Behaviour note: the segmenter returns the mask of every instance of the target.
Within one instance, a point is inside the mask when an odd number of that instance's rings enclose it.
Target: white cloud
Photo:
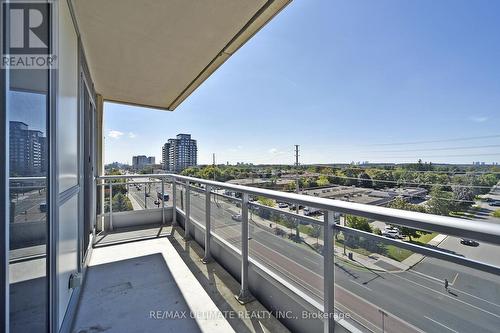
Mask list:
[[[490,118],[483,116],[472,116],[468,118],[474,122],[481,123],[486,121]]]
[[[271,154],[275,154],[278,153],[278,149],[276,148],[271,148],[271,150],[270,148],[268,152]]]
[[[114,130],[110,130],[108,133],[108,137],[114,139],[118,139],[124,135],[124,133],[120,131]]]
[[[137,136],[135,133],[131,132],[129,132],[128,135],[129,138],[136,138]]]

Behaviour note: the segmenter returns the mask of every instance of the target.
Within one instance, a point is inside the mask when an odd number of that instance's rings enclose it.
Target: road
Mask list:
[[[469,268],[431,258],[426,258],[411,270],[404,272],[377,272],[354,266],[341,260],[336,260],[335,273],[335,289],[336,307],[346,313],[370,330],[380,333],[382,321],[381,308],[386,313],[385,332],[414,332],[420,330],[427,332],[497,332],[500,325],[500,284],[497,276],[473,270]],[[323,257],[307,247],[282,238],[252,224],[249,228],[249,251],[251,257],[271,268],[283,277],[318,301],[322,301],[323,287]],[[214,232],[240,249],[241,223],[233,220],[230,216],[240,212],[239,208],[218,198],[216,203],[212,202],[212,224]],[[191,191],[191,218],[203,224],[205,216],[205,195]],[[144,186],[139,192],[132,185],[130,193],[144,207]],[[147,208],[154,207],[155,191],[151,188],[152,196],[147,198]],[[443,285],[444,277],[450,281],[450,292],[445,291]],[[455,244],[454,240],[450,237],[442,244]],[[165,191],[171,195],[170,188]]]
[[[40,211],[40,204],[45,203],[47,199],[46,198],[46,194],[47,194],[45,189],[41,189],[39,190],[34,190],[21,194],[16,198],[12,199],[15,205],[15,210],[14,217],[15,215],[14,223],[23,222],[31,222],[45,220],[46,218],[46,213]]]
[[[442,264],[434,266],[435,270],[428,270],[425,265],[417,265],[417,270],[397,273],[379,273],[355,267],[338,260],[335,270],[336,292],[336,300],[340,303],[339,308],[346,310],[371,330],[378,331],[381,323],[381,316],[377,309],[381,308],[391,315],[385,320],[386,332],[414,331],[412,325],[427,332],[441,332],[445,330],[452,332],[497,332],[500,324],[500,299],[498,277],[459,266],[450,264],[445,266],[441,273]],[[294,284],[318,300],[322,299],[323,281],[322,256],[314,251],[251,225],[249,247],[251,256],[275,270]],[[239,248],[240,223],[232,220],[231,215],[240,211],[236,206],[230,209],[212,203],[212,219],[215,233]],[[192,195],[191,206],[191,217],[200,223],[204,222],[204,195]],[[457,272],[460,277],[452,287],[451,294],[445,291],[442,283],[443,275],[452,281]],[[477,283],[471,288],[467,283],[476,278]]]

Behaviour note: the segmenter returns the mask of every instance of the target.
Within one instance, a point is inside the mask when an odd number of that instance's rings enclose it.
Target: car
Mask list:
[[[39,208],[40,212],[45,213],[47,212],[47,204],[44,202],[45,203],[41,203],[39,206]]]
[[[390,238],[397,239],[401,239],[403,238],[399,229],[395,227],[393,227],[387,226],[382,233],[383,236]]]
[[[281,208],[288,208],[288,204],[286,203],[280,202],[279,204],[278,202],[278,207]]]
[[[230,217],[235,221],[241,222],[242,217],[241,214],[234,214]]]
[[[471,246],[475,247],[479,246],[479,243],[476,241],[475,240],[462,238],[461,240],[460,238],[460,243],[467,246]]]
[[[494,201],[488,204],[491,206],[500,207],[500,201]]]
[[[150,194],[149,193],[145,193],[146,198],[147,197],[150,197]]]

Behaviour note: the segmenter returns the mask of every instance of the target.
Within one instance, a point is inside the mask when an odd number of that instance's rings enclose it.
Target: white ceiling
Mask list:
[[[105,100],[173,110],[234,52],[286,5],[291,0],[101,0],[72,0],[73,7],[87,60],[97,93],[101,94]]]

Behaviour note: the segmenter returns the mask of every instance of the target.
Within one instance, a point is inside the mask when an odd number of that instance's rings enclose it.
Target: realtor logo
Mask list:
[[[53,36],[55,36],[55,27],[54,23],[57,17],[55,13],[56,4],[51,1],[37,0],[39,1],[18,1],[2,2],[2,18],[4,18],[2,25],[2,54],[1,67],[13,69],[44,69],[55,68],[57,58],[53,51],[55,43]]]

